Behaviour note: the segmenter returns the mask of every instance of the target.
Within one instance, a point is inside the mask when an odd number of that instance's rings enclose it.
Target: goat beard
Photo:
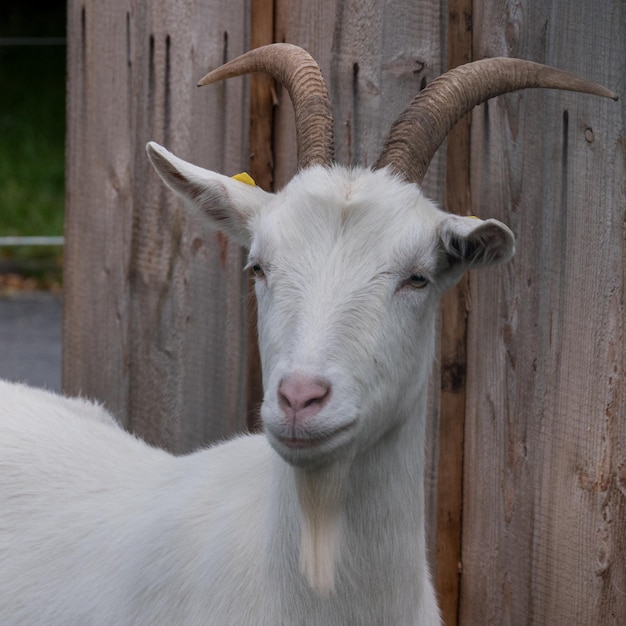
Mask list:
[[[301,537],[299,561],[300,569],[311,587],[321,595],[327,595],[334,590],[336,566],[339,560],[341,543],[343,507],[347,475],[351,464],[347,461],[340,461],[311,471],[295,467],[295,479],[301,514]]]

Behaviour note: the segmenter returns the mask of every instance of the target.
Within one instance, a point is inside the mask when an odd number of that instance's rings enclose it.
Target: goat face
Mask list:
[[[259,337],[264,383],[264,398],[261,414],[266,433],[275,450],[292,465],[307,468],[322,466],[365,449],[398,424],[399,416],[407,415],[406,403],[415,403],[417,394],[424,393],[434,345],[434,320],[440,294],[459,279],[465,269],[506,260],[513,254],[515,240],[507,227],[496,221],[454,216],[438,210],[414,184],[404,182],[385,171],[315,166],[301,171],[282,191],[272,194],[186,163],[155,144],[148,144],[149,156],[164,181],[207,215],[210,221],[249,249],[249,266],[255,275],[259,315]]]

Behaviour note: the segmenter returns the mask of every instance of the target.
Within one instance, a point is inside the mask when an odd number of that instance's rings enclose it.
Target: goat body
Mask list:
[[[209,624],[216,625],[373,624],[436,623],[434,597],[422,599],[426,572],[416,500],[418,474],[399,482],[394,472],[418,471],[418,467],[402,467],[399,457],[390,456],[396,463],[380,468],[364,464],[363,489],[352,487],[346,497],[345,548],[334,595],[323,596],[312,590],[299,570],[300,517],[295,481],[291,468],[275,455],[263,435],[247,435],[179,459],[151,447],[118,428],[54,409],[59,399],[51,394],[45,406],[30,405],[30,389],[0,384],[3,445],[0,547],[0,624]],[[414,440],[414,432],[402,435]]]

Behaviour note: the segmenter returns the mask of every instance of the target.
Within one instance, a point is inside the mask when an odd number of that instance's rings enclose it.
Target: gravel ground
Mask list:
[[[0,378],[27,383],[36,386],[59,391],[61,386],[61,336],[62,302],[58,295],[40,291],[19,291],[13,294],[0,296]]]

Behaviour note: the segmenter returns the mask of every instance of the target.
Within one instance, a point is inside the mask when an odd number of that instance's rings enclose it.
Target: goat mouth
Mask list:
[[[293,437],[289,438],[279,437],[279,441],[284,445],[292,449],[304,449],[313,448],[323,444],[333,436],[328,434],[327,436],[316,438],[299,438]]]
[[[355,420],[349,423],[344,425],[329,433],[320,436],[306,437],[300,437],[294,436],[286,437],[278,435],[276,438],[280,443],[291,449],[310,449],[322,446],[349,430],[355,425]]]

